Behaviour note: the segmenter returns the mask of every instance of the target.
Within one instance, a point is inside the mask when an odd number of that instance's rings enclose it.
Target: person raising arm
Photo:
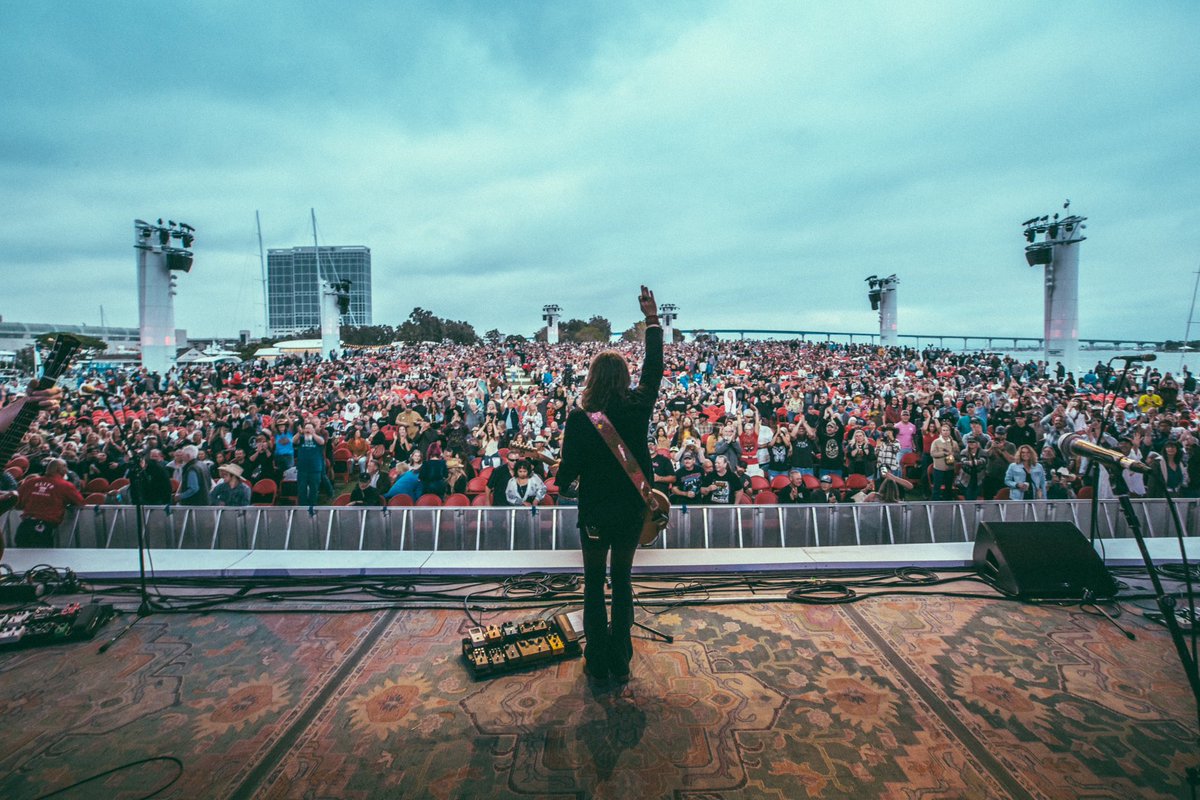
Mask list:
[[[645,355],[637,388],[631,390],[629,365],[621,354],[609,349],[593,356],[579,406],[568,414],[557,484],[564,487],[579,481],[579,523],[584,566],[584,615],[586,672],[594,679],[628,680],[633,649],[630,633],[634,619],[631,570],[646,509],[642,496],[593,423],[593,415],[611,425],[622,442],[628,459],[635,459],[644,476],[652,475],[649,453],[645,440],[663,376],[663,334],[653,293],[643,285],[637,300],[645,319]],[[612,591],[611,632],[605,602],[605,580],[610,550]]]

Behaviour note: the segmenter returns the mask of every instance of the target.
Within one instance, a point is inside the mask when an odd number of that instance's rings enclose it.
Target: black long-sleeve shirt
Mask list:
[[[604,531],[636,530],[646,510],[640,494],[583,409],[575,408],[567,417],[561,463],[556,478],[557,485],[564,487],[579,478],[579,526],[595,526]],[[652,480],[651,459],[646,443],[646,434],[663,375],[663,335],[661,327],[653,326],[645,330],[646,351],[638,384],[625,400],[604,411],[648,479]]]

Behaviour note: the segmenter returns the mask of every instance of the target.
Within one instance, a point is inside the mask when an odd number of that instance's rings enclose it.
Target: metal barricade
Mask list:
[[[144,508],[145,542],[154,549],[450,551],[573,550],[579,547],[576,506],[543,506],[532,508],[458,507],[332,507],[256,506],[241,508],[160,506]],[[663,549],[782,548],[971,542],[981,522],[1071,522],[1087,534],[1091,518],[1091,501],[1004,501],[925,502],[809,505],[674,506],[669,526],[654,546]],[[131,506],[101,506],[82,507],[69,515],[57,533],[59,546],[79,548],[132,548],[137,546],[136,510]],[[1173,536],[1176,532],[1165,500],[1145,499],[1132,501],[1146,537]],[[1099,505],[1099,534],[1103,539],[1127,538],[1132,535],[1116,500],[1102,500]],[[1176,503],[1187,536],[1200,525],[1200,499],[1177,499]],[[0,517],[0,534],[11,545],[20,519],[19,511]]]

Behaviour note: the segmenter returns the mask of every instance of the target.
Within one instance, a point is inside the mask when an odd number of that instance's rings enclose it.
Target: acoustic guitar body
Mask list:
[[[650,495],[652,502],[646,513],[639,541],[641,546],[649,546],[653,544],[661,532],[666,528],[669,521],[670,503],[669,499],[662,491],[655,489],[650,489]]]

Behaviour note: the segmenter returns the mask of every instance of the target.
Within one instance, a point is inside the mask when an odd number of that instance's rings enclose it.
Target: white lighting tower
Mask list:
[[[341,318],[349,311],[351,281],[343,279],[331,282],[327,281],[322,282],[320,318],[321,322],[321,359],[335,359],[335,354],[340,348],[340,334]]]
[[[872,309],[879,311],[880,335],[880,344],[885,347],[898,347],[897,318],[897,305],[896,288],[899,282],[898,277],[893,274],[884,278],[880,278],[873,275],[866,279],[869,285],[868,297],[870,301]]]
[[[176,338],[173,305],[175,290],[176,272],[190,272],[193,262],[192,246],[195,230],[192,226],[169,220],[165,226],[162,219],[158,219],[156,224],[135,219],[135,244],[137,267],[141,363],[144,368],[163,376],[176,365]]]
[[[1045,265],[1044,300],[1044,356],[1050,370],[1054,370],[1056,362],[1061,362],[1067,371],[1076,371],[1078,364],[1078,283],[1079,243],[1085,240],[1083,234],[1085,217],[1071,215],[1062,219],[1056,214],[1034,217],[1022,223],[1027,244],[1025,253],[1028,266]],[[1063,206],[1064,211],[1070,208],[1068,199]]]
[[[673,343],[673,325],[678,315],[678,305],[669,304],[660,304],[659,309],[659,318],[663,333],[663,338],[664,344],[669,344]]]
[[[562,310],[560,306],[552,304],[543,306],[542,318],[546,324],[546,340],[548,344],[557,344],[559,341],[559,331],[558,320],[560,319]]]

